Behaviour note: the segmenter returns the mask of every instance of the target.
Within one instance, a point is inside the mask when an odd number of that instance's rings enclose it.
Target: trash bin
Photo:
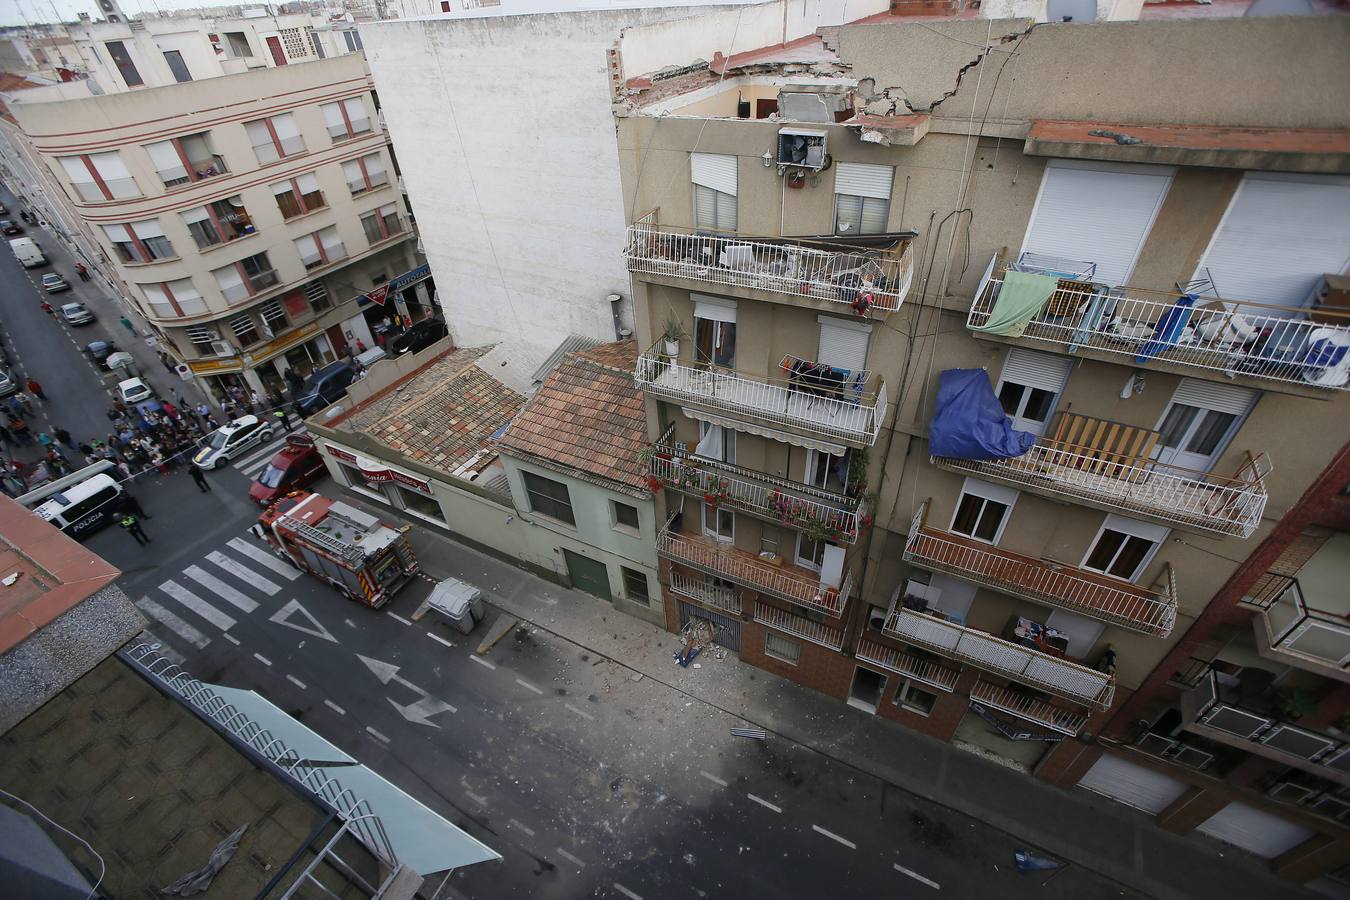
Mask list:
[[[429,607],[444,617],[455,628],[466,635],[485,617],[484,604],[481,592],[477,587],[455,578],[449,578],[437,583],[428,600]]]

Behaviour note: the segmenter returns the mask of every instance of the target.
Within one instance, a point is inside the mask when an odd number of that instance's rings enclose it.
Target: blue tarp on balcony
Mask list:
[[[1035,434],[1014,430],[994,392],[987,373],[982,369],[954,369],[941,372],[935,412],[930,427],[930,451],[933,456],[963,459],[995,459],[1021,456],[1029,450],[1036,440]]]

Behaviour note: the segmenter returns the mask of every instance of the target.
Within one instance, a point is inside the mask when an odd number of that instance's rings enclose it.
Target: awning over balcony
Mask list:
[[[758,425],[716,415],[692,407],[681,407],[681,412],[687,417],[735,431],[742,431],[804,448],[812,449],[835,456],[842,456],[846,451],[845,446],[817,439],[804,437]]]

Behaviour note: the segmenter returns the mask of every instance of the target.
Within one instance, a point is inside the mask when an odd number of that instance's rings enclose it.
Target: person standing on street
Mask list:
[[[41,384],[34,379],[30,377],[26,383],[27,390],[42,401],[46,400]]]
[[[213,492],[203,472],[198,466],[190,464],[188,468],[191,478],[198,488],[200,492]]]
[[[87,269],[83,263],[76,263],[76,270],[78,275],[82,281],[87,282],[91,279]]]
[[[53,424],[52,432],[57,439],[59,441],[68,448],[72,450],[76,449],[76,445],[70,433],[59,426]]]
[[[145,545],[153,541],[144,532],[137,517],[130,513],[123,515],[119,522],[119,526],[129,533],[137,540],[138,544]]]
[[[44,311],[54,319],[56,319],[56,312],[49,302],[44,301],[39,305]]]
[[[131,335],[135,336],[135,329],[130,319],[124,315],[119,320],[122,325]]]
[[[147,520],[154,518],[145,512],[134,495],[127,491],[123,493],[122,508],[123,512],[129,512],[140,518]]]

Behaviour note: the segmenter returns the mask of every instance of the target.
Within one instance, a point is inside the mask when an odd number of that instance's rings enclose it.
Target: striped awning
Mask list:
[[[697,409],[681,407],[683,414],[690,418],[710,423],[726,429],[754,434],[793,445],[815,450],[835,456],[843,456],[846,451],[845,446],[817,439],[804,437],[734,419],[722,417]]]

